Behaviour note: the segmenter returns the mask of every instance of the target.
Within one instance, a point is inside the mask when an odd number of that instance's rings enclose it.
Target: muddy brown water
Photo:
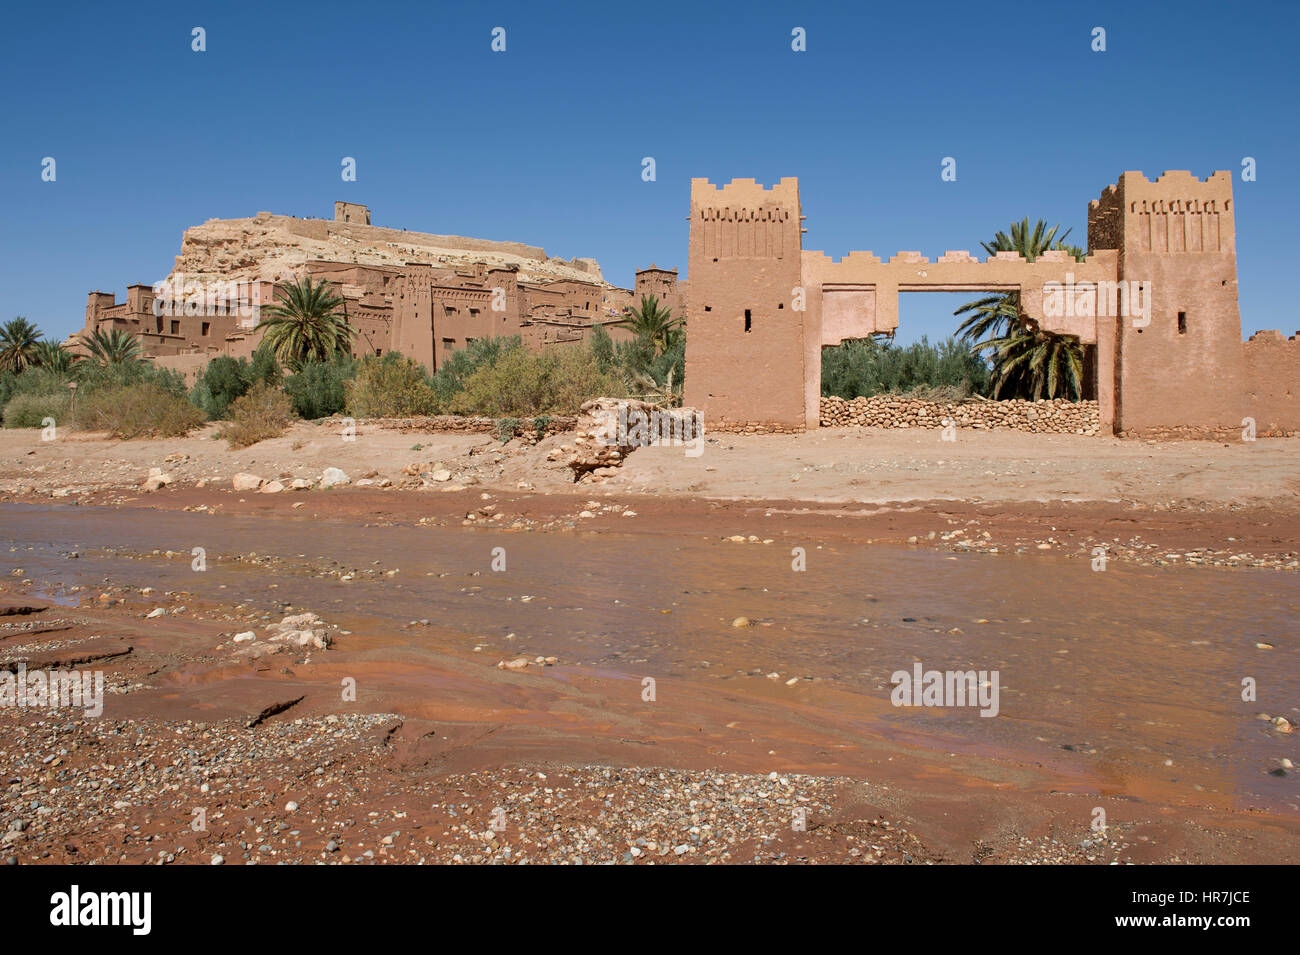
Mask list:
[[[956,555],[909,547],[807,542],[806,571],[792,570],[791,543],[732,543],[705,532],[677,534],[537,532],[241,517],[119,508],[0,504],[0,573],[20,567],[54,599],[67,599],[65,587],[111,585],[190,592],[200,599],[248,605],[277,619],[285,603],[355,629],[340,645],[464,652],[478,645],[495,658],[546,655],[562,660],[548,677],[562,682],[578,672],[655,679],[663,689],[685,680],[719,695],[748,694],[772,706],[822,693],[815,707],[792,707],[789,718],[814,736],[886,738],[944,753],[965,753],[1057,768],[1066,777],[1076,765],[1110,792],[1140,794],[1165,801],[1300,811],[1299,777],[1269,775],[1283,757],[1297,760],[1296,734],[1280,735],[1257,714],[1284,715],[1296,723],[1300,676],[1294,633],[1300,614],[1300,576],[1273,570],[1133,567],[1112,560],[1104,572],[1093,572],[1087,561],[1047,555]],[[891,674],[916,662],[926,669],[998,671],[1000,714],[983,719],[974,708],[896,708],[889,704]],[[206,549],[207,572],[190,570],[194,547]],[[1241,701],[1244,678],[1256,681],[1259,702]],[[836,727],[817,727],[816,706],[834,714]],[[274,560],[269,567],[233,560],[249,553]],[[497,547],[504,548],[505,571],[491,569]],[[740,615],[753,622],[747,629],[730,625]]]

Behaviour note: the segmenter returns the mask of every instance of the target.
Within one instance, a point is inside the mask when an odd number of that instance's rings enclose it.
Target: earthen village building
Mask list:
[[[250,357],[264,334],[256,329],[262,308],[275,302],[277,284],[304,276],[331,283],[343,297],[346,319],[357,330],[352,349],[356,355],[379,355],[396,350],[434,370],[454,351],[480,339],[519,336],[533,349],[583,341],[596,325],[616,322],[642,295],[654,295],[679,316],[684,312],[684,285],[679,285],[676,271],[653,266],[638,271],[631,291],[606,283],[593,259],[558,260],[548,257],[543,249],[522,244],[409,232],[372,226],[367,207],[339,201],[333,221],[261,214],[245,220],[214,220],[186,231],[173,273],[161,283],[129,285],[124,302],[98,290],[89,294],[83,331],[118,329],[139,337],[142,356],[193,377],[215,356]],[[626,333],[610,328],[614,338]]]

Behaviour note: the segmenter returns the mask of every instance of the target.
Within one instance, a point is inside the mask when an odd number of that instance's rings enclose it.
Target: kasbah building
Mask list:
[[[613,321],[644,294],[653,294],[688,320],[685,404],[700,411],[707,429],[801,431],[819,426],[821,347],[897,330],[900,291],[1019,292],[1023,310],[1045,330],[1078,337],[1087,354],[1085,391],[1098,401],[1103,431],[1128,436],[1239,438],[1247,424],[1258,437],[1300,432],[1300,337],[1263,330],[1241,341],[1231,174],[1220,170],[1202,180],[1185,171],[1169,171],[1151,182],[1141,172],[1125,172],[1088,205],[1087,257],[1081,262],[1064,252],[1046,252],[1031,263],[1011,252],[980,260],[965,251],[950,251],[933,261],[915,252],[899,252],[887,260],[859,251],[836,260],[819,251],[805,251],[797,179],[786,177],[768,189],[748,178],[717,187],[704,179],[691,180],[688,283],[673,270],[640,269],[632,291],[607,285],[592,260],[554,261],[537,247],[375,229],[364,206],[337,202],[334,222],[262,215],[255,220],[224,220],[224,225],[280,220],[283,226],[307,237],[408,248],[413,237],[426,246],[454,244],[463,260],[456,265],[408,261],[381,266],[308,258],[295,271],[340,282],[361,355],[397,349],[432,368],[474,338],[518,334],[534,350],[582,340],[595,324]],[[250,355],[258,342],[244,317],[155,316],[149,286],[131,286],[123,305],[98,291],[89,297],[86,330],[113,325],[141,335],[146,353],[159,363],[194,374],[214,354]],[[248,295],[259,303],[271,302],[275,282],[260,279]],[[188,230],[176,271],[184,271],[192,232]]]
[[[359,356],[401,352],[434,371],[455,351],[478,339],[518,336],[533,350],[583,341],[596,325],[616,322],[633,302],[651,294],[676,315],[685,315],[684,284],[679,285],[676,271],[652,266],[637,271],[632,291],[606,283],[594,259],[550,259],[543,249],[522,244],[410,232],[373,226],[367,206],[337,201],[333,221],[260,213],[251,219],[213,220],[185,231],[173,271],[162,283],[128,285],[124,303],[110,293],[90,292],[82,334],[115,328],[139,337],[142,355],[160,366],[179,370],[191,381],[215,356],[251,357],[264,335],[255,329],[261,308],[277,301],[276,284],[306,276],[333,284],[332,291],[343,296],[346,319],[356,330],[352,351]],[[610,327],[615,340],[630,333]]]

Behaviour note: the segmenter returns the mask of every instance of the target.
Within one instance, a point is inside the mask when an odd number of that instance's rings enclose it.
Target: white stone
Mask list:
[[[320,487],[325,488],[350,484],[351,480],[345,472],[336,467],[328,467],[323,472],[320,481]]]

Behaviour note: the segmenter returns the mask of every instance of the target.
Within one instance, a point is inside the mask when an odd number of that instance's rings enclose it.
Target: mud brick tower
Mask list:
[[[1252,407],[1236,383],[1242,381],[1244,356],[1238,298],[1231,174],[1219,171],[1202,180],[1185,171],[1170,171],[1151,182],[1140,172],[1127,171],[1088,208],[1089,250],[1118,249],[1118,280],[1147,283],[1151,296],[1150,325],[1098,315],[1098,341],[1115,343],[1113,364],[1099,354],[1099,375],[1114,374],[1115,431],[1138,432],[1198,425],[1209,429],[1236,428]]]
[[[685,404],[701,409],[708,425],[749,426],[799,430],[817,423],[816,394],[807,402],[806,363],[820,360],[820,338],[806,335],[804,311],[797,310],[796,289],[800,284],[801,220],[797,180],[789,177],[766,190],[753,179],[739,179],[719,187],[699,178],[691,181],[689,268],[689,323]]]

